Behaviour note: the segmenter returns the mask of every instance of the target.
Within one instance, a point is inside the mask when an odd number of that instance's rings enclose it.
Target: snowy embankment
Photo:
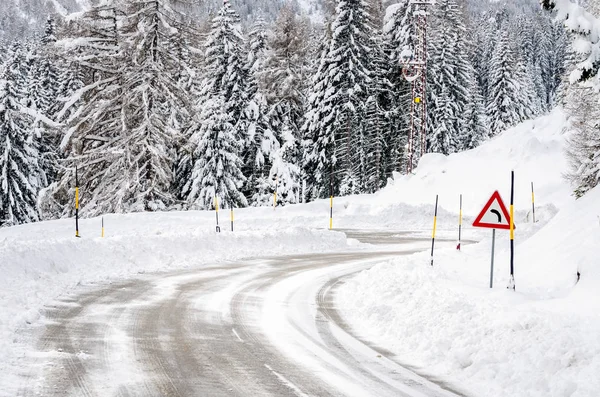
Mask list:
[[[600,263],[596,258],[600,241],[600,187],[575,202],[561,174],[566,170],[560,133],[564,120],[558,111],[551,115],[520,125],[475,150],[444,158],[429,155],[413,177],[406,177],[384,191],[381,195],[393,195],[401,191],[413,191],[415,200],[439,190],[450,196],[465,192],[467,213],[475,215],[494,189],[498,188],[505,200],[509,199],[509,170],[515,169],[517,178],[516,201],[516,236],[515,265],[516,293],[507,289],[509,274],[509,240],[507,231],[497,231],[494,288],[489,289],[491,245],[491,231],[483,230],[478,234],[484,238],[479,244],[463,246],[462,251],[440,249],[435,255],[435,267],[429,266],[429,252],[384,263],[360,274],[339,289],[337,298],[344,315],[360,334],[378,341],[397,355],[398,359],[425,373],[432,374],[459,386],[465,394],[475,396],[597,397],[600,393]],[[543,206],[536,213],[539,222],[533,226],[530,211],[530,181],[537,184],[536,200]],[[577,282],[578,270],[582,278]]]

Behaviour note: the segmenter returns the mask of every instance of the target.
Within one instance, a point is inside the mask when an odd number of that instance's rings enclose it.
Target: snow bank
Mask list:
[[[526,179],[541,180],[539,197],[549,210],[537,224],[518,223],[526,221],[527,193],[518,197],[516,203],[521,212],[517,219],[515,262],[516,292],[507,290],[509,275],[509,248],[508,231],[497,231],[494,289],[489,289],[490,269],[491,231],[482,231],[483,240],[477,244],[464,246],[462,251],[440,249],[435,256],[435,267],[429,266],[429,254],[425,253],[384,263],[360,274],[339,289],[337,299],[345,318],[364,336],[378,341],[397,355],[398,359],[452,383],[461,385],[465,394],[477,396],[597,397],[600,392],[600,263],[597,258],[600,241],[600,186],[578,201],[569,198],[569,187],[561,178],[563,164],[559,131],[561,118],[554,114],[513,129],[476,150],[444,159],[430,157],[416,175],[400,181],[401,190],[410,187],[422,192],[433,188],[425,182],[430,181],[448,194],[456,194],[461,167],[476,187],[471,195],[473,201],[486,190],[495,189],[486,175],[500,176],[499,167],[514,167]],[[514,140],[524,142],[525,128],[530,129],[537,143],[526,142],[525,148],[506,146]],[[482,169],[482,164],[489,160],[498,166]],[[517,192],[527,190],[524,182],[517,186]],[[504,153],[504,157],[491,157],[491,153]],[[385,194],[391,194],[396,187],[392,185]],[[538,130],[545,127],[549,137]],[[478,206],[472,206],[469,211],[479,210]],[[582,279],[577,283],[577,271]]]
[[[504,200],[508,201],[510,197],[510,171],[515,170],[515,209],[521,212],[520,216],[525,218],[531,207],[531,182],[535,185],[537,205],[541,207],[552,205],[560,208],[573,200],[571,196],[572,190],[564,180],[563,174],[567,169],[567,161],[564,155],[565,138],[563,133],[566,117],[562,109],[557,109],[550,114],[521,124],[504,132],[473,150],[445,156],[438,154],[428,154],[422,158],[414,175],[399,176],[387,187],[375,196],[376,200],[386,203],[402,203],[418,205],[435,201],[435,195],[440,194],[440,206],[451,212],[458,213],[459,208],[459,195],[463,194],[464,213],[475,217],[493,192],[499,190]]]

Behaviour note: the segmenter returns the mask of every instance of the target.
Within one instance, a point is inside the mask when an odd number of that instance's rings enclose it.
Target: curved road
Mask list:
[[[51,320],[38,340],[38,351],[18,395],[23,396],[304,396],[409,396],[436,397],[457,395],[401,366],[392,355],[357,338],[340,318],[333,302],[335,288],[349,275],[372,266],[377,261],[426,249],[429,240],[407,239],[393,251],[356,252],[257,259],[231,264],[163,274],[148,275],[136,280],[100,287],[82,287],[87,289],[46,309]],[[369,234],[349,235],[362,240]]]

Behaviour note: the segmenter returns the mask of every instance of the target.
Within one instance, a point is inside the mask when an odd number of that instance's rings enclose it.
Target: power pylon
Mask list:
[[[410,59],[404,63],[403,72],[405,79],[412,84],[411,118],[407,145],[406,160],[406,174],[412,173],[413,169],[417,165],[418,161],[426,152],[427,110],[426,94],[427,66],[427,23],[428,7],[434,4],[436,0],[414,0],[409,3],[412,5],[413,37],[415,38]]]

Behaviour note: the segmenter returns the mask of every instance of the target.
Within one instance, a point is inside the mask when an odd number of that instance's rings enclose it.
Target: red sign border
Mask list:
[[[510,230],[510,223],[511,221],[510,216],[502,199],[498,191],[495,191],[473,223],[473,227],[487,228],[498,229]],[[501,211],[502,211],[504,216],[508,221],[508,225],[504,225],[485,223],[481,222],[482,219],[488,211],[495,199],[497,199],[499,203]],[[513,228],[516,229],[516,225],[513,225]]]

